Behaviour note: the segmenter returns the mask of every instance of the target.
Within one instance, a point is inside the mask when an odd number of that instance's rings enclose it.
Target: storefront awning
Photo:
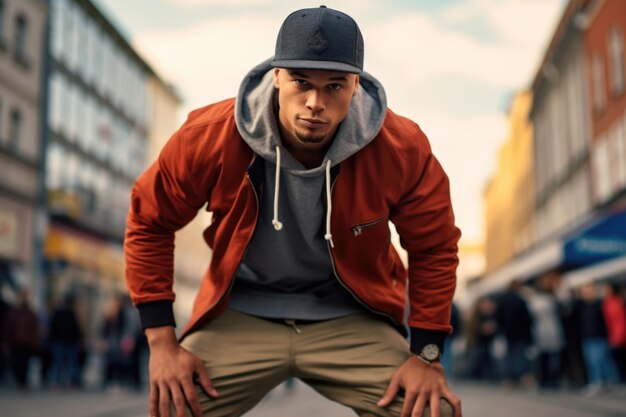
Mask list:
[[[564,251],[563,268],[568,269],[583,267],[623,256],[626,256],[626,210],[621,212],[608,213],[600,216],[590,223],[573,233],[567,236],[564,242]]]
[[[57,261],[61,260],[78,267],[97,272],[101,275],[109,278],[119,280],[124,278],[124,263],[123,250],[121,245],[116,245],[87,234],[65,227],[58,225],[52,225],[49,230],[44,249],[44,254],[47,260]]]
[[[603,279],[598,275],[601,271],[605,278],[607,273],[615,274],[626,271],[626,212],[626,207],[621,209],[603,213],[595,216],[569,233],[536,246],[486,276],[469,289],[470,297],[474,299],[483,295],[503,291],[512,280],[529,280],[551,270],[558,268],[565,271],[564,278],[573,282],[587,282],[593,278],[590,274],[596,274],[596,279]]]

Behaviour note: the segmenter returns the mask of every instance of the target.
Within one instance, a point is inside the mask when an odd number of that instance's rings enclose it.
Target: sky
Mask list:
[[[514,94],[530,86],[566,3],[562,0],[339,0],[316,3],[294,0],[93,0],[160,76],[177,88],[184,100],[180,120],[192,109],[236,95],[240,83],[249,69],[272,55],[278,30],[285,17],[294,10],[325,5],[351,15],[357,22],[363,34],[365,46],[365,70],[384,83],[390,109],[415,121],[428,136],[434,152],[450,178],[452,200],[458,225],[463,233],[462,242],[474,242],[483,240],[483,191],[496,166],[498,150],[507,133],[507,109]]]

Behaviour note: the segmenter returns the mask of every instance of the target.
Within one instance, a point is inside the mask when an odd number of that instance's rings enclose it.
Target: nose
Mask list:
[[[314,113],[322,111],[325,107],[323,99],[321,94],[315,90],[311,90],[307,97],[306,103],[306,107]]]

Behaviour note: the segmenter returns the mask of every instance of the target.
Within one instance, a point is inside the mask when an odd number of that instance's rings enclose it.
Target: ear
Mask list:
[[[279,76],[280,68],[275,68],[273,73],[273,77],[274,87],[278,89],[280,88],[279,85],[280,85],[279,80]]]
[[[357,94],[360,83],[360,76],[358,75],[357,74],[354,78],[354,84],[352,96],[354,96]]]

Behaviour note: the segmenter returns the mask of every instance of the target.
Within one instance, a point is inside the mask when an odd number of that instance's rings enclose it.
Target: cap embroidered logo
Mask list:
[[[311,51],[317,54],[323,53],[328,47],[328,43],[327,39],[322,30],[317,30],[314,34],[308,41],[308,46]]]

